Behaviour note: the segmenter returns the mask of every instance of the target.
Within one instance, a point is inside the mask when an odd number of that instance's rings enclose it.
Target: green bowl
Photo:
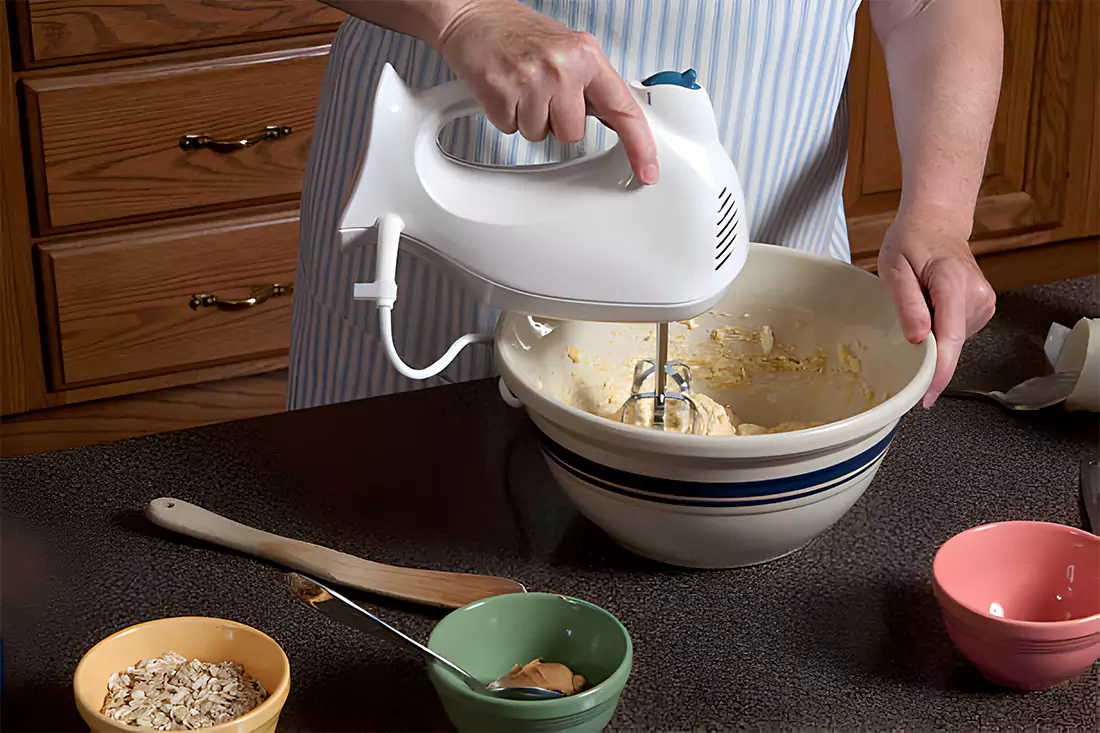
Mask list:
[[[537,658],[564,664],[587,679],[589,687],[579,694],[563,698],[535,701],[509,700],[480,695],[469,689],[455,674],[436,662],[428,662],[428,674],[451,721],[461,733],[506,731],[510,733],[576,731],[600,731],[610,722],[632,667],[632,644],[626,628],[609,612],[584,601],[549,593],[517,593],[488,598],[454,610],[439,622],[430,635],[428,646],[485,682],[500,678],[516,664],[525,664]]]

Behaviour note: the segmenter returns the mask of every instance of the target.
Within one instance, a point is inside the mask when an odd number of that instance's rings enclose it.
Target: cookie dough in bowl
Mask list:
[[[630,391],[635,360],[654,357],[654,325],[542,320],[508,312],[499,320],[495,340],[497,365],[505,390],[523,405],[541,433],[543,454],[556,480],[578,509],[619,543],[644,556],[680,566],[706,568],[734,567],[766,562],[799,549],[836,522],[866,490],[890,444],[900,417],[920,400],[931,381],[935,360],[934,339],[911,345],[901,332],[889,292],[877,277],[847,263],[779,247],[753,243],[744,269],[715,308],[689,323],[670,325],[670,358],[684,362],[692,371],[691,391],[703,419],[690,433],[672,401],[666,432],[649,429],[650,401],[644,401],[621,422],[619,412]]]

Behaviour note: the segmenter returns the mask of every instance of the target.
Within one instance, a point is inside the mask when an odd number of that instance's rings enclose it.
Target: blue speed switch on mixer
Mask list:
[[[642,85],[648,87],[658,85],[672,85],[679,86],[690,89],[700,89],[700,87],[696,82],[697,75],[694,69],[689,69],[682,73],[678,72],[668,71],[659,72],[642,81]]]

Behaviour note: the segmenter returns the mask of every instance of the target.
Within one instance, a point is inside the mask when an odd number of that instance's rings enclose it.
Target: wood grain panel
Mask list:
[[[1081,39],[1080,35],[1083,4],[1057,2],[1046,5],[1040,16],[1039,50],[1041,61],[1039,65],[1033,110],[1036,120],[1030,131],[1033,139],[1025,186],[1041,213],[1044,223],[1056,224],[1062,220],[1065,210],[1066,171],[1069,158],[1070,124],[1073,114],[1075,80],[1081,71],[1078,62]]]
[[[1100,274],[1100,240],[1096,236],[1080,239],[1030,247],[1009,251],[1001,251],[978,257],[978,262],[985,276],[996,292],[1003,292],[1033,285],[1054,282],[1069,278]]]
[[[269,36],[283,33],[334,26],[345,17],[343,13],[314,0],[95,0],[31,0],[20,3],[19,12],[31,63],[87,56],[101,57],[163,48]]]
[[[94,73],[33,77],[25,81],[40,231],[46,232],[92,223],[254,201],[297,198],[300,193],[328,51],[328,37],[290,49],[199,61],[147,64]],[[223,154],[205,149],[185,151],[178,144],[185,133],[237,140],[271,125],[290,125],[293,132],[286,138],[261,142],[249,148]]]
[[[8,457],[101,443],[127,438],[277,413],[285,410],[287,373],[283,370],[260,375],[211,382],[122,397],[117,399],[56,408],[7,418],[0,421],[0,455]]]
[[[274,283],[292,283],[296,268],[299,231],[296,213],[277,217],[257,217],[228,221],[214,227],[193,226],[52,243],[42,247],[43,296],[50,332],[51,361],[57,388],[181,370],[214,363],[245,360],[288,350],[292,296],[275,297],[252,307],[228,312],[211,306],[192,309],[188,304],[194,294],[216,294],[220,299],[246,297],[257,287]]]
[[[1100,31],[1100,2],[1086,2],[1082,10],[1081,39],[1079,65],[1085,71],[1078,75],[1075,93],[1075,117],[1072,130],[1091,129],[1092,133],[1086,143],[1079,143],[1073,150],[1069,166],[1069,209],[1066,220],[1079,231],[1100,235],[1100,93]]]
[[[46,394],[36,303],[29,221],[25,188],[16,94],[12,66],[12,51],[5,12],[0,11],[0,414],[6,415],[45,406]]]
[[[249,360],[168,372],[160,374],[51,392],[50,406],[54,407],[79,404],[94,401],[108,401],[130,395],[178,387],[219,381],[232,378],[262,374],[286,368],[290,361],[286,353]]]

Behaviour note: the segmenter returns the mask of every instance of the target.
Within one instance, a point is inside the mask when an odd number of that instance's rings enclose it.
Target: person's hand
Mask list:
[[[956,367],[964,341],[985,326],[995,312],[995,293],[979,268],[971,251],[966,236],[937,226],[934,222],[917,221],[900,215],[887,232],[878,259],[878,274],[891,291],[902,328],[907,339],[913,343],[922,343],[930,332],[934,333],[937,346],[937,364],[931,384],[923,400],[923,407],[930,407],[949,383]]]
[[[550,134],[567,144],[583,139],[588,107],[619,136],[636,175],[645,185],[657,182],[658,164],[654,141],[641,109],[622,78],[616,72],[592,35],[575,31],[512,0],[469,0],[459,5],[444,26],[436,43],[451,70],[469,85],[491,123],[507,135],[519,131],[525,139],[539,143]]]

